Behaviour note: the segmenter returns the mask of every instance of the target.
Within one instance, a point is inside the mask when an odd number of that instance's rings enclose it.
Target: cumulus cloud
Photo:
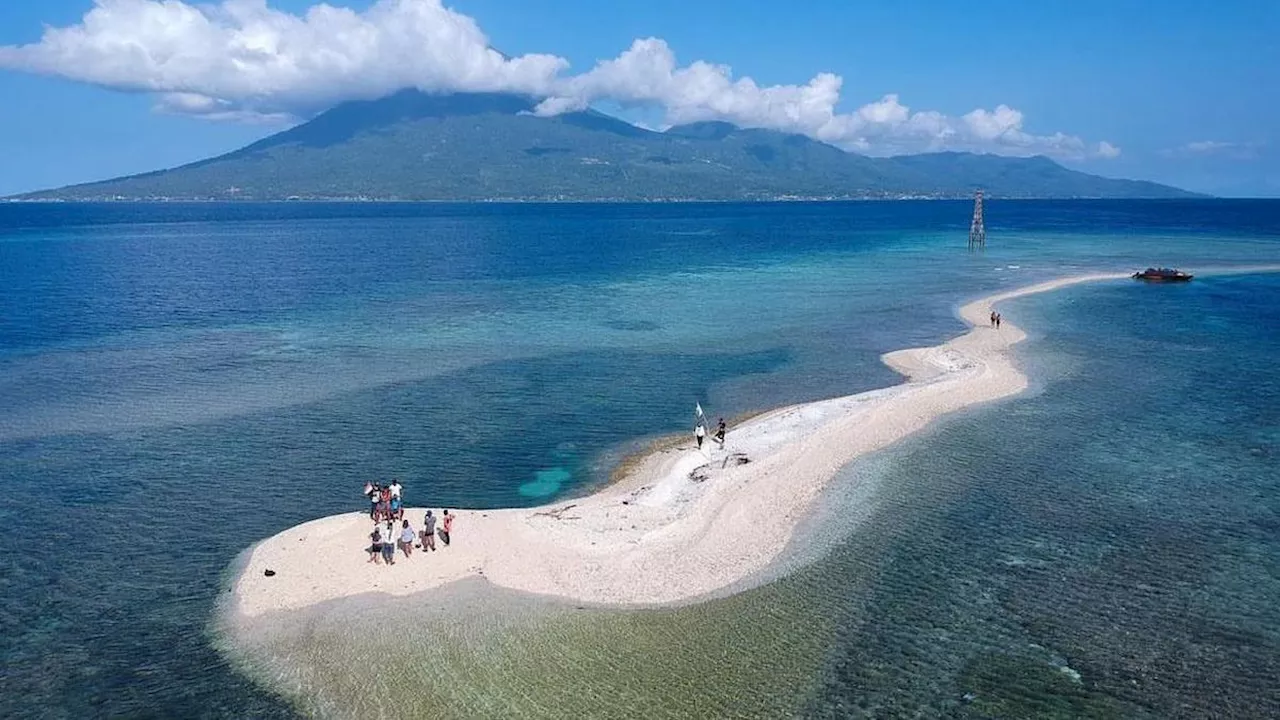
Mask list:
[[[271,9],[264,0],[226,0],[218,5],[193,5],[177,0],[98,0],[77,26],[46,29],[39,43],[18,47],[0,47],[0,67],[29,70],[116,89],[158,93],[164,109],[201,114],[246,112],[307,114],[345,100],[376,98],[410,86],[433,91],[493,91],[545,94],[567,64],[562,58],[538,53],[509,59],[492,48],[474,21],[432,0],[382,0],[363,13],[319,3],[300,16]]]
[[[289,124],[297,118],[289,112],[267,112],[242,108],[232,101],[186,92],[170,92],[161,94],[155,106],[156,111],[171,114],[187,115],[215,121],[233,121],[248,124],[280,125]]]
[[[894,93],[845,113],[838,112],[843,80],[832,73],[820,73],[804,85],[759,86],[749,77],[735,79],[729,67],[698,61],[681,67],[669,45],[657,38],[639,39],[615,59],[603,61],[586,73],[563,79],[537,108],[539,113],[552,115],[589,106],[593,101],[608,99],[627,104],[657,104],[664,107],[670,125],[703,120],[725,120],[742,126],[796,132],[851,150],[879,154],[887,154],[954,149],[1020,155],[1044,154],[1072,159],[1116,157],[1120,150],[1108,142],[1090,146],[1079,138],[1059,133],[1043,136],[1024,131],[1022,113],[1002,104],[993,111],[979,109],[955,119],[934,111],[912,112]]]
[[[1121,149],[1105,141],[1100,141],[1096,149],[1096,155],[1101,158],[1110,159],[1118,157],[1121,153]]]
[[[660,38],[637,39],[625,52],[580,74],[569,74],[567,60],[547,53],[508,57],[494,50],[474,20],[442,5],[442,0],[380,0],[363,13],[319,3],[300,15],[274,10],[263,0],[224,0],[219,4],[193,4],[179,0],[98,0],[78,25],[46,29],[39,43],[0,47],[0,67],[42,73],[115,89],[156,94],[159,110],[221,120],[276,120],[305,117],[345,100],[376,98],[407,87],[433,92],[511,92],[538,99],[537,113],[549,116],[582,109],[599,102],[662,108],[667,125],[719,119],[743,126],[799,133],[848,149],[876,155],[951,149],[1019,155],[1043,154],[1070,159],[1116,157],[1120,150],[1107,142],[1091,144],[1066,134],[1035,135],[1026,130],[1022,113],[1005,105],[973,111],[957,118],[934,111],[912,111],[893,93],[850,112],[839,112],[843,79],[823,72],[803,84],[762,86],[748,77],[735,78],[729,67],[701,61],[680,66],[671,48]]]

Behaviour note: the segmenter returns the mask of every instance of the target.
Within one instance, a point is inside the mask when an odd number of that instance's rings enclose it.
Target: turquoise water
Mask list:
[[[962,299],[1080,270],[1280,262],[1280,207],[1273,203],[992,203],[990,249],[979,256],[963,252],[968,207],[962,203],[570,207],[264,206],[0,206],[0,479],[0,549],[0,716],[290,716],[291,706],[238,674],[211,646],[208,629],[224,568],[252,542],[309,518],[363,507],[358,489],[369,477],[403,477],[410,502],[481,507],[528,505],[588,490],[637,440],[686,429],[694,400],[719,416],[867,389],[896,381],[876,358],[889,349],[937,342],[961,330],[952,309]],[[1203,278],[1184,288],[1091,287],[1019,302],[1006,311],[1034,332],[1024,354],[1039,393],[955,419],[875,460],[876,487],[917,489],[884,494],[867,526],[849,539],[858,562],[837,551],[809,572],[846,589],[858,611],[824,600],[811,610],[841,628],[806,647],[819,688],[795,707],[817,715],[890,705],[990,712],[992,667],[1034,655],[1033,642],[1080,672],[1095,701],[1172,715],[1207,681],[1235,717],[1272,706],[1244,662],[1266,670],[1278,623],[1257,598],[1273,597],[1274,551],[1255,536],[1277,512],[1265,483],[1275,477],[1274,372],[1276,285],[1263,277]],[[1132,574],[1166,605],[1105,591]],[[1127,398],[1149,389],[1178,408],[1149,413]],[[1066,565],[1053,584],[1033,573],[1056,556],[1097,561]],[[1153,636],[1142,652],[1109,642],[1116,628]],[[1150,674],[1126,676],[1112,654],[1154,663]],[[981,687],[973,704],[957,705],[958,677]],[[1192,385],[1219,393],[1187,404],[1177,400]],[[921,617],[942,628],[919,634]],[[1179,622],[1202,635],[1171,633]]]
[[[868,526],[833,556],[830,574],[862,572],[874,577],[849,630],[827,661],[823,688],[807,707],[812,716],[919,713],[965,717],[1274,717],[1280,709],[1274,678],[1280,675],[1280,537],[1280,374],[1267,358],[1280,350],[1280,275],[1208,278],[1183,287],[1146,287],[1120,282],[1018,300],[1005,310],[1040,331],[1020,353],[1039,386],[1036,394],[948,420],[876,459],[877,482],[893,491]],[[978,695],[970,705],[959,699],[969,692]]]

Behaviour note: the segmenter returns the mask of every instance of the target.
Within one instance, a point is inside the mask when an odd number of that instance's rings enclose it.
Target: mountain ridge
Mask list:
[[[1103,178],[1071,170],[1043,156],[1024,158],[951,152],[878,158],[854,154],[802,135],[740,127],[721,121],[694,122],[659,131],[645,129],[591,109],[549,117],[536,116],[534,98],[499,94],[433,95],[409,89],[380,99],[345,102],[299,125],[224,154],[173,168],[14,196],[19,200],[250,200],[537,201],[716,201],[930,197],[962,197],[982,188],[990,197],[1063,198],[1075,197],[1170,198],[1197,195],[1152,182]]]

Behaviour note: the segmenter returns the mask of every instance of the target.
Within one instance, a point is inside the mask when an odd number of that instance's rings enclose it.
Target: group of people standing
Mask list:
[[[369,554],[368,563],[384,563],[389,566],[395,564],[395,553],[398,548],[407,560],[415,548],[427,552],[436,550],[435,538],[438,532],[442,545],[450,545],[452,527],[455,516],[446,508],[438,518],[431,509],[426,511],[421,531],[415,532],[408,519],[404,519],[403,496],[403,487],[397,479],[384,486],[375,482],[368,482],[365,487],[365,494],[370,500],[370,515],[375,525],[369,536],[371,543],[367,550]]]
[[[998,329],[1001,324],[1002,318],[1001,314],[996,312],[993,310],[990,314],[990,323],[991,327]]]
[[[402,494],[403,488],[398,479],[393,479],[390,483],[385,485],[372,481],[367,482],[364,489],[364,494],[370,501],[370,517],[376,524],[380,519],[391,520],[403,520]]]
[[[706,434],[706,426],[700,416],[695,426],[694,433],[698,449],[701,450]],[[725,437],[727,430],[726,424],[724,419],[720,417],[713,439],[723,448],[725,441]]]

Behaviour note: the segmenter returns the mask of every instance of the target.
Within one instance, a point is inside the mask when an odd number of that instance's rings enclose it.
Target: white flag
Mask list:
[[[699,420],[704,419],[704,414],[703,410],[698,402],[695,402],[696,411],[696,415]]]

